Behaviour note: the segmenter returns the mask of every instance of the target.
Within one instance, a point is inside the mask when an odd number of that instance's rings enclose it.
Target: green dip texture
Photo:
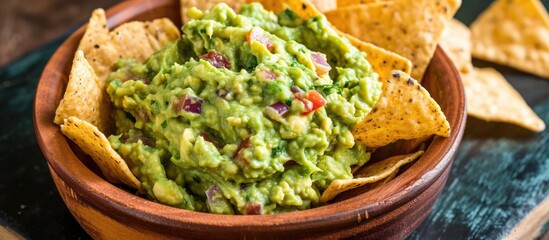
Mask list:
[[[335,33],[323,15],[304,21],[289,9],[276,16],[258,4],[244,5],[239,15],[225,4],[218,4],[205,13],[193,8],[188,12],[192,20],[182,28],[182,39],[168,45],[141,63],[131,59],[117,62],[115,71],[110,75],[107,90],[116,109],[114,115],[117,130],[109,138],[112,145],[128,163],[132,171],[142,183],[148,199],[179,208],[222,214],[269,214],[307,209],[316,206],[323,191],[334,179],[352,179],[351,167],[364,165],[371,157],[365,146],[356,144],[350,129],[369,112],[379,97],[381,86],[366,59],[365,55]]]

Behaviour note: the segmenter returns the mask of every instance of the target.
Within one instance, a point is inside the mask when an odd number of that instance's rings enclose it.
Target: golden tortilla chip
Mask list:
[[[468,115],[488,121],[504,122],[517,125],[535,132],[542,132],[545,128],[545,124],[527,104],[522,97],[505,79],[501,74],[494,69],[489,68],[479,69],[475,68],[473,72],[463,76],[463,80],[467,98]]]
[[[425,71],[434,53],[443,30],[461,4],[461,0],[420,0],[411,2],[407,0],[396,0],[392,1],[350,6],[326,12],[326,16],[335,27],[362,40],[397,53],[411,60],[413,64],[412,77],[421,81]]]
[[[337,0],[337,8],[344,8],[342,7],[357,5],[375,3],[385,1],[389,1],[387,0]]]
[[[165,18],[155,20],[151,22],[133,22],[125,23],[109,33],[105,13],[102,9],[97,9],[93,13],[89,21],[88,26],[79,46],[79,50],[83,51],[90,64],[93,68],[100,81],[102,89],[114,63],[120,59],[125,58],[133,58],[139,61],[143,61],[148,57],[168,43],[179,38],[180,34],[178,29],[170,20]]]
[[[465,74],[473,70],[471,55],[471,34],[467,26],[455,19],[452,19],[445,30],[439,43],[440,45],[448,55],[460,73]]]
[[[91,123],[99,128],[103,132],[107,132],[109,127],[109,108],[106,102],[109,101],[107,94],[101,89],[99,80],[95,74],[93,69],[84,56],[82,51],[78,50],[75,55],[69,77],[69,81],[63,98],[60,103],[56,111],[54,122],[59,125],[63,123],[64,119],[74,116]]]
[[[371,65],[374,72],[378,73],[379,77],[383,77],[390,76],[390,73],[394,70],[399,70],[405,72],[406,74],[410,74],[412,69],[412,65],[411,61],[395,53],[382,48],[376,46],[370,43],[364,42],[348,34],[338,31],[337,31],[339,35],[348,39],[353,46],[366,53],[366,58]]]
[[[188,10],[193,7],[195,7],[200,10],[204,11],[209,9],[215,5],[219,3],[225,3],[230,7],[237,12],[240,11],[241,6],[245,3],[245,0],[180,0],[181,11],[181,15],[182,23],[186,24],[190,19],[188,15]]]
[[[104,134],[91,124],[75,117],[66,118],[61,128],[61,132],[74,142],[87,154],[91,156],[108,180],[113,183],[121,183],[126,185],[135,189],[141,189],[141,183],[131,172],[127,164],[111,146]]]
[[[357,178],[342,180],[340,179],[332,181],[328,187],[323,193],[320,199],[320,203],[324,203],[332,199],[339,194],[348,190],[363,186],[367,184],[381,181],[386,179],[397,172],[400,167],[417,159],[423,154],[423,151],[419,151],[415,153],[404,155],[394,156],[378,162],[369,165],[363,169],[355,176]]]
[[[152,22],[140,22],[136,21],[123,24],[115,29],[110,33],[111,39],[111,43],[116,47],[118,55],[118,59],[122,59],[133,58],[140,62],[144,61],[156,51],[160,49],[167,44],[179,38],[180,34],[176,26],[167,18],[153,20]]]
[[[479,16],[471,26],[473,43],[473,57],[505,65],[533,74],[549,79],[549,17],[547,12],[539,0],[498,0],[493,3],[484,13]]]
[[[382,93],[378,101],[370,113],[360,122],[356,124],[352,131],[356,140],[361,142],[370,147],[381,147],[401,139],[407,140],[424,137],[434,134],[446,137],[450,135],[450,126],[439,106],[426,90],[415,80],[403,72],[399,71],[393,71],[388,79],[383,82]]]

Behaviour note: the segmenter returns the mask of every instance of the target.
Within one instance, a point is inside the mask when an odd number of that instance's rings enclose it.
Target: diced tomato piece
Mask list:
[[[223,68],[230,69],[231,65],[228,59],[224,56],[215,51],[209,51],[208,53],[201,56],[199,58],[207,61],[213,66],[217,68]]]
[[[251,202],[247,202],[245,206],[245,210],[244,214],[247,215],[261,215],[262,213],[262,208],[260,204],[258,202],[254,201],[249,201]]]
[[[305,106],[305,110],[302,114],[308,114],[315,111],[317,109],[324,106],[327,102],[321,94],[315,90],[311,90],[306,93],[304,98],[302,97],[297,97],[299,100],[303,102]]]
[[[312,52],[311,55],[312,60],[315,67],[316,72],[318,76],[321,76],[327,73],[331,70],[331,67],[327,62],[326,56],[323,54],[315,52]]]
[[[266,37],[263,31],[263,30],[253,27],[248,33],[246,37],[247,37],[247,39],[248,43],[252,43],[252,41],[256,41],[262,44],[271,52],[273,51],[274,47],[273,43],[271,42],[269,38]]]

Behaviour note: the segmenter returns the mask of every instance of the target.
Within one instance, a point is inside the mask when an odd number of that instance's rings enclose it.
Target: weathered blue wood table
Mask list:
[[[549,194],[549,129],[537,135],[511,125],[489,123],[469,118],[463,143],[444,191],[427,219],[408,239],[502,239],[515,228],[527,230],[534,235],[539,232],[541,238],[548,238],[546,225],[549,218],[549,200],[544,202]],[[47,60],[64,38],[41,48],[0,70],[0,239],[15,235],[31,239],[85,239],[89,238],[72,217],[61,200],[53,184],[46,165],[35,139],[32,121],[32,100],[37,81]],[[549,80],[540,79],[508,68],[476,61],[478,66],[490,66],[499,69],[519,91],[545,122],[549,125]],[[491,1],[465,0],[457,17],[469,24]],[[549,5],[549,0],[543,3]]]

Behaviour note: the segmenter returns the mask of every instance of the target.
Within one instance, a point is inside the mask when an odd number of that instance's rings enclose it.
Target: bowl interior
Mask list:
[[[265,216],[228,216],[188,211],[165,206],[139,197],[104,180],[96,165],[59,131],[59,127],[53,123],[55,110],[63,95],[68,78],[73,55],[85,30],[84,25],[66,40],[51,58],[42,75],[36,93],[34,105],[34,117],[36,134],[40,146],[50,166],[59,177],[92,205],[102,210],[115,219],[133,218],[138,219],[137,224],[149,227],[153,226],[170,228],[176,226],[191,229],[200,227],[205,231],[229,227],[234,231],[242,231],[252,227],[269,232],[276,232],[279,227],[299,230],[306,222],[309,229],[320,229],[328,224],[343,225],[349,222],[356,222],[356,214],[366,212],[373,217],[395,208],[400,204],[409,201],[423,191],[438,178],[445,169],[449,167],[463,135],[465,119],[465,110],[464,93],[460,78],[452,63],[440,48],[438,48],[423,80],[422,84],[437,101],[446,115],[452,128],[451,136],[447,138],[436,137],[431,140],[425,154],[397,177],[382,187],[365,192],[365,188],[359,188],[344,194],[332,204],[304,211]],[[148,20],[166,16],[180,26],[179,1],[174,0],[126,1],[107,11],[108,24],[111,29],[122,23],[133,20]],[[393,153],[397,153],[408,146],[409,142],[403,141],[390,147]]]

